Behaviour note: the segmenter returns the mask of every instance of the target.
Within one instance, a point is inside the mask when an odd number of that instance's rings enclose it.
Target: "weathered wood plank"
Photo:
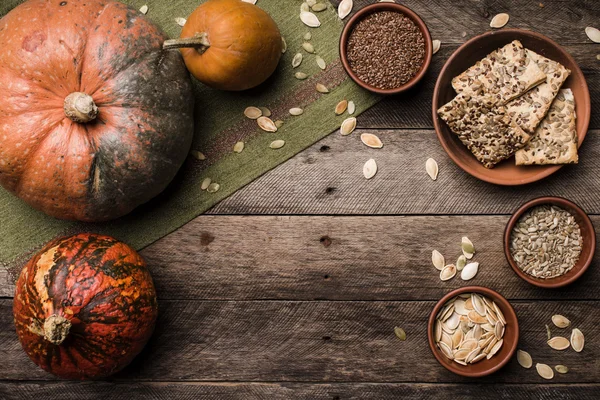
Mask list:
[[[169,399],[190,399],[219,400],[226,399],[315,400],[394,400],[401,399],[422,400],[435,399],[450,400],[481,397],[483,392],[487,398],[496,398],[552,400],[559,398],[566,400],[597,400],[597,395],[600,391],[600,384],[555,384],[551,385],[497,384],[480,384],[472,383],[467,385],[451,384],[355,383],[333,383],[329,384],[307,383],[221,383],[217,382],[167,383],[142,382],[138,383],[103,382],[0,382],[0,398],[7,400],[19,400],[35,398],[42,398],[46,400],[61,400],[70,396],[82,400],[94,400],[100,398],[109,400],[120,399],[136,400]]]
[[[598,177],[597,161],[600,157],[600,130],[589,131],[580,151],[580,164],[566,166],[553,175],[539,182],[517,187],[502,187],[482,182],[457,167],[444,151],[433,130],[379,130],[365,129],[344,137],[335,132],[240,190],[214,207],[209,213],[214,214],[498,214],[510,214],[520,205],[529,199],[543,195],[554,195],[570,198],[589,213],[600,214],[600,181]],[[376,133],[384,143],[383,149],[369,149],[359,140],[362,132]],[[370,158],[375,158],[379,168],[376,176],[370,180],[363,179],[362,166]],[[432,181],[425,172],[425,160],[432,156],[440,166],[438,181]]]
[[[445,282],[439,280],[438,272],[431,264],[431,251],[436,248],[446,256],[448,263],[453,262],[460,253],[460,238],[466,234],[475,244],[478,252],[475,259],[481,263],[479,274],[470,283],[494,288],[510,299],[583,299],[600,300],[600,294],[596,289],[600,281],[600,253],[595,259],[587,274],[577,282],[563,289],[551,291],[536,288],[521,280],[509,267],[503,254],[502,235],[508,216],[342,217],[277,217],[201,216],[142,251],[150,267],[160,299],[229,300],[248,300],[265,299],[298,300],[326,299],[333,300],[436,300],[448,291],[466,284],[458,278]],[[12,297],[14,286],[6,281],[0,283],[0,293]],[[593,222],[600,227],[600,217],[593,217]]]
[[[116,376],[116,380],[213,381],[387,382],[459,383],[471,381],[454,375],[439,365],[431,353],[426,340],[426,323],[434,302],[363,302],[359,301],[341,302],[318,301],[313,302],[269,301],[161,301],[159,305],[159,317],[155,334],[144,351],[129,368]],[[599,301],[527,301],[512,303],[519,317],[521,337],[520,347],[530,352],[535,361],[569,366],[569,373],[556,378],[555,383],[598,383],[600,379],[600,334],[597,330]],[[0,380],[54,380],[52,376],[37,368],[21,350],[12,325],[11,301],[0,299],[0,351],[2,355],[0,366]],[[585,350],[580,353],[569,351],[557,352],[547,347],[545,326],[555,312],[567,316],[586,336]],[[501,373],[482,379],[480,383],[542,383],[543,379],[533,370],[525,370],[513,359]],[[397,324],[407,331],[407,341],[401,342],[394,336],[393,329]]]

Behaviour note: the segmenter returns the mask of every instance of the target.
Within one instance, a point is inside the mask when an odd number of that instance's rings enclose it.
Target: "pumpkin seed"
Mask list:
[[[304,37],[303,35],[304,40],[308,41],[311,40],[312,36],[313,35],[309,32],[305,33]]]
[[[453,278],[456,274],[456,269],[455,265],[451,264],[446,266],[445,266],[440,273],[440,278],[442,281],[446,281]],[[459,314],[454,314],[457,315]]]
[[[272,116],[271,115],[271,111],[266,107],[259,107],[259,108],[261,111],[263,116],[268,117]]]
[[[317,55],[315,58],[317,64],[321,70],[325,70],[326,68],[326,63],[323,58]]]
[[[438,173],[438,166],[436,161],[432,158],[428,158],[426,162],[426,171],[430,178],[435,181],[437,179]]]
[[[568,339],[567,339],[563,337],[556,336],[558,337],[554,337],[547,341],[548,345],[552,348],[556,350],[564,350],[570,347],[570,343]]]
[[[318,3],[311,7],[312,11],[319,12],[324,11],[327,7],[328,6],[324,3]]]
[[[274,123],[277,128],[280,128],[284,123],[284,121],[280,120],[276,120]]]
[[[554,377],[554,373],[552,369],[548,365],[539,363],[537,364],[536,365],[536,369],[539,375],[543,378],[549,380],[553,378]]]
[[[263,130],[267,132],[276,132],[277,128],[274,123],[270,118],[263,116],[262,116],[257,119],[258,126]]]
[[[348,101],[346,100],[342,100],[336,105],[335,109],[335,113],[336,115],[340,115],[344,113],[348,107]]]
[[[243,141],[239,141],[234,145],[233,150],[236,153],[241,153],[243,150],[245,145]]]
[[[432,54],[436,54],[439,50],[441,46],[441,41],[436,39],[432,41],[432,46],[433,50]]]
[[[255,120],[262,116],[263,115],[262,111],[258,107],[250,106],[251,107],[247,107],[244,111],[244,114],[247,118]]]
[[[470,254],[474,254],[475,252],[474,246],[472,242],[466,236],[461,238],[461,247],[464,253],[465,252]],[[470,257],[465,257],[468,258]]]
[[[445,265],[445,261],[444,256],[438,251],[433,249],[432,254],[432,260],[433,266],[437,269],[441,271],[444,267]]]
[[[355,130],[357,121],[355,117],[350,117],[343,121],[341,125],[340,132],[342,136],[345,136],[350,134]]]
[[[352,10],[353,6],[353,1],[351,0],[342,0],[339,5],[338,8],[338,16],[340,19],[344,19],[345,17],[349,15]]]
[[[211,178],[206,178],[202,181],[201,186],[201,190],[206,190],[208,188],[212,181]]]
[[[316,90],[321,93],[329,93],[329,89],[324,85],[320,83],[317,83],[316,86]]]
[[[302,114],[304,109],[296,107],[290,109],[289,112],[292,116],[298,116]]]
[[[278,139],[280,140],[276,140],[272,142],[271,142],[269,147],[272,149],[278,149],[282,148],[285,144],[285,142],[286,141]]]
[[[545,327],[546,327],[548,341],[549,340],[552,338],[552,335],[549,327],[546,323]]]
[[[148,5],[143,5],[139,10],[142,14],[146,15],[148,11]]]
[[[303,80],[307,78],[308,76],[306,73],[302,72],[296,72],[295,74],[295,78],[301,80]]]
[[[381,141],[376,135],[368,133],[364,133],[362,134],[361,135],[361,140],[365,145],[369,147],[378,149],[383,147],[383,143]]]
[[[187,21],[185,18],[177,17],[179,18],[175,18],[175,22],[180,26],[182,27],[185,26],[185,25]]]
[[[306,0],[306,2],[310,8],[311,7],[314,6],[317,2],[317,0]]]
[[[586,27],[585,30],[585,32],[589,39],[596,43],[600,43],[600,30],[596,28],[592,27]]]
[[[321,24],[317,16],[311,12],[307,11],[301,11],[300,16],[301,21],[306,25],[310,27],[319,27]]]
[[[198,160],[204,160],[206,159],[205,155],[201,152],[196,150],[191,150],[190,153],[192,156]]]
[[[377,172],[377,165],[374,159],[370,159],[364,164],[363,169],[363,174],[366,179],[370,179],[374,177]]]
[[[561,328],[565,328],[569,326],[570,324],[570,320],[565,317],[561,315],[557,314],[552,316],[552,321],[556,327]]]
[[[252,4],[256,4],[257,0],[241,0],[244,2]]]
[[[399,327],[395,327],[394,330],[395,335],[401,340],[404,341],[406,340],[406,335],[405,331],[401,328]]]
[[[281,37],[282,47],[281,52],[284,53],[287,51],[287,43],[284,37],[282,35]]]
[[[314,46],[310,43],[308,42],[304,42],[302,45],[303,49],[308,53],[312,53],[311,54],[315,52]]]
[[[520,365],[525,368],[531,368],[532,364],[532,359],[531,355],[527,352],[522,350],[518,350],[517,353],[517,360]]]
[[[456,263],[457,271],[462,271],[464,268],[466,264],[466,258],[464,255],[460,255],[462,256],[459,256]]]
[[[580,352],[583,350],[584,346],[584,336],[582,332],[578,329],[576,328],[572,330],[572,332],[570,342],[572,347],[576,352]]]
[[[303,59],[303,55],[300,53],[298,53],[293,57],[292,62],[292,66],[293,68],[297,68],[301,63]]]
[[[210,193],[214,193],[218,191],[220,188],[220,184],[214,182],[210,184],[206,190]]]
[[[356,107],[354,102],[353,101],[349,101],[348,104],[348,114],[352,115],[353,114],[354,114]]]
[[[491,19],[490,26],[492,28],[501,28],[507,24],[509,20],[509,15],[505,13],[501,13],[496,15]]]
[[[474,278],[478,271],[479,262],[473,262],[466,265],[465,266],[461,272],[461,279],[466,281],[471,279]]]
[[[569,368],[563,365],[557,365],[556,364],[555,369],[558,373],[565,374],[569,371]]]
[[[300,10],[302,12],[308,12],[310,11],[310,7],[308,3],[307,2],[303,2],[301,5]]]

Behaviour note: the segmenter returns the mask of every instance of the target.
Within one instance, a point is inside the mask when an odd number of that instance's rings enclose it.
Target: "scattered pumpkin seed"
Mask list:
[[[449,265],[445,266],[440,273],[440,278],[442,281],[446,281],[453,278],[456,274],[456,267],[453,263]]]
[[[308,76],[306,73],[302,72],[296,72],[295,74],[295,78],[301,80],[303,80],[307,78]]]
[[[551,332],[549,326],[549,325],[546,324],[545,326],[546,328],[548,341],[549,340],[553,337],[552,336]]]
[[[432,41],[432,46],[433,50],[432,54],[436,54],[439,50],[441,46],[441,41],[436,39]]]
[[[435,181],[437,179],[438,173],[438,165],[436,161],[432,158],[428,158],[426,162],[426,171],[430,178]]]
[[[300,9],[301,13],[304,12],[308,12],[310,11],[310,7],[308,3],[307,2],[303,2],[301,5]]]
[[[324,11],[327,7],[328,6],[324,3],[318,3],[311,7],[312,11],[319,12]]]
[[[201,190],[206,190],[208,188],[212,181],[211,178],[206,178],[202,181],[201,186]]]
[[[600,55],[599,53],[596,57],[597,60],[600,60]]]
[[[376,135],[368,133],[365,133],[361,134],[361,140],[367,147],[378,149],[383,147],[383,143],[382,142]]]
[[[329,89],[324,85],[320,83],[317,83],[316,86],[316,90],[321,93],[329,93]]]
[[[269,147],[272,149],[278,149],[282,148],[285,144],[285,142],[286,141],[278,139],[280,140],[275,140],[272,142],[271,142]]]
[[[303,42],[302,46],[304,50],[308,53],[312,53],[311,54],[315,52],[314,46],[311,43],[307,42]]]
[[[262,116],[257,119],[258,126],[263,130],[267,132],[276,132],[277,128],[274,123],[270,118],[263,116]]]
[[[576,352],[580,352],[583,350],[584,346],[584,336],[582,332],[577,328],[573,328],[570,341],[572,347]]]
[[[142,14],[146,15],[148,11],[148,5],[143,5],[139,10]]]
[[[317,2],[317,0],[306,0],[306,2],[310,8],[311,7],[314,6]]]
[[[464,252],[472,254],[476,253],[475,252],[474,246],[473,244],[469,239],[467,236],[461,238],[461,248]],[[471,258],[466,256],[467,260]]]
[[[460,255],[457,260],[456,265],[458,271],[462,271],[466,265],[466,258],[464,255]]]
[[[206,190],[210,193],[214,193],[218,191],[220,188],[220,184],[214,182],[210,184]]]
[[[345,136],[350,134],[355,130],[357,121],[356,122],[356,118],[352,117],[350,117],[343,121],[341,125],[340,132],[342,136]]]
[[[306,25],[310,27],[314,27],[315,28],[320,26],[321,24],[317,16],[311,12],[307,11],[301,11],[300,16],[301,21]]]
[[[549,380],[553,378],[554,374],[553,370],[549,366],[545,364],[537,363],[536,365],[536,369],[539,375],[543,378]]]
[[[301,63],[303,59],[303,57],[302,53],[298,53],[293,57],[292,62],[292,66],[293,68],[297,68]]]
[[[335,113],[336,115],[340,115],[344,113],[348,107],[348,101],[346,100],[342,100],[336,105],[335,109]]]
[[[274,123],[277,128],[280,128],[284,123],[284,121],[280,120],[276,120]]]
[[[282,36],[281,35],[282,48],[281,52],[284,53],[287,51],[287,43],[284,37]]]
[[[565,328],[569,326],[570,324],[570,320],[565,317],[561,315],[557,314],[552,316],[552,321],[556,327],[561,328]]]
[[[261,111],[263,116],[268,117],[272,116],[271,115],[271,111],[266,107],[259,107],[259,108]]]
[[[366,179],[370,179],[374,177],[377,172],[377,165],[374,159],[370,159],[364,164],[363,169],[363,174]]]
[[[239,141],[234,145],[233,150],[236,153],[241,153],[243,150],[245,145],[243,141]]]
[[[185,18],[177,17],[179,18],[175,18],[175,22],[180,26],[182,27],[186,24],[187,20]]]
[[[585,32],[589,39],[596,43],[600,43],[600,30],[596,28],[592,27],[586,27],[585,30]]]
[[[315,58],[317,64],[321,70],[325,70],[326,68],[326,63],[323,58],[317,55]]]
[[[464,268],[462,269],[461,274],[461,279],[465,281],[474,278],[478,271],[479,262],[473,262],[472,263],[466,264]]]
[[[394,330],[395,335],[402,341],[405,341],[406,339],[406,335],[405,331],[401,328],[399,327],[395,327]]]
[[[354,102],[353,101],[349,101],[348,104],[348,114],[352,115],[353,114],[354,114],[356,107]]]
[[[517,353],[517,360],[519,364],[523,367],[528,369],[532,367],[532,359],[531,355],[527,352],[522,350],[518,350]]]
[[[244,111],[244,114],[247,118],[255,120],[262,116],[263,115],[262,111],[258,107],[250,106],[251,107],[247,107]]]
[[[567,366],[563,365],[557,365],[556,364],[555,369],[558,373],[565,374],[569,371],[569,368]]]
[[[438,251],[433,249],[432,254],[432,260],[433,266],[437,269],[441,271],[444,267],[445,265],[445,261],[444,256]]]
[[[294,107],[289,110],[289,113],[293,116],[298,116],[302,114],[303,114],[303,109],[298,107]]]
[[[340,19],[344,19],[345,17],[349,15],[352,10],[353,6],[353,1],[351,0],[342,0],[339,5],[338,8],[338,16]]]
[[[192,156],[198,160],[204,160],[206,159],[205,155],[201,152],[196,150],[191,150],[190,153]]]
[[[491,19],[490,26],[492,28],[501,28],[505,26],[508,22],[510,17],[507,13],[501,13],[496,15]]]
[[[312,36],[313,35],[309,32],[306,32],[303,37],[305,41],[307,41],[311,40]]]
[[[547,341],[548,345],[552,348],[559,351],[564,350],[570,347],[570,343],[568,339],[567,339],[563,337],[557,336],[552,338]]]

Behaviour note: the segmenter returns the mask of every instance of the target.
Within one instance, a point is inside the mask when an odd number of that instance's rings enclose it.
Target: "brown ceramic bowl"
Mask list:
[[[472,377],[481,377],[494,373],[503,367],[512,357],[516,350],[519,338],[519,329],[517,316],[514,310],[508,301],[498,293],[488,288],[477,286],[467,286],[452,291],[445,295],[435,306],[429,318],[428,327],[428,339],[431,350],[434,356],[440,364],[450,371],[461,376]],[[460,294],[473,292],[484,295],[492,300],[497,304],[504,316],[507,322],[503,338],[504,342],[500,350],[490,359],[485,359],[473,364],[469,364],[466,366],[461,365],[447,358],[436,345],[434,341],[434,325],[437,315],[447,301]]]
[[[525,47],[560,63],[571,70],[571,74],[564,84],[562,88],[570,88],[573,92],[575,98],[577,118],[577,130],[579,146],[583,141],[587,132],[590,118],[591,108],[588,87],[582,72],[571,55],[555,42],[539,33],[518,29],[503,29],[482,34],[471,39],[457,49],[446,62],[439,75],[434,91],[432,106],[433,120],[436,132],[443,147],[453,161],[466,172],[481,180],[500,185],[520,185],[530,183],[545,178],[560,169],[562,165],[544,166],[516,166],[514,156],[502,162],[492,169],[483,167],[457,137],[437,115],[437,110],[457,95],[451,85],[451,80],[491,52],[514,40],[519,40]]]
[[[432,41],[428,28],[419,16],[414,12],[408,8],[399,4],[383,2],[384,3],[377,3],[364,7],[355,13],[346,24],[342,32],[340,40],[340,57],[344,68],[353,81],[363,88],[370,91],[378,94],[387,95],[396,94],[407,90],[411,88],[423,78],[430,64],[433,52]],[[372,13],[382,11],[393,11],[401,13],[412,20],[419,28],[425,40],[425,59],[420,69],[415,76],[403,85],[399,87],[391,89],[381,89],[368,84],[358,78],[358,76],[351,70],[347,57],[347,41],[356,23],[366,16]]]
[[[527,202],[520,207],[512,216],[508,222],[504,234],[504,250],[506,258],[511,267],[519,277],[533,285],[545,288],[558,288],[569,284],[575,281],[587,270],[591,263],[595,252],[596,242],[596,236],[594,227],[590,219],[582,209],[572,202],[563,198],[557,197],[540,197]],[[570,212],[575,218],[580,227],[583,240],[583,248],[579,259],[576,265],[567,273],[559,277],[548,279],[535,278],[521,270],[513,259],[510,250],[510,243],[511,233],[518,220],[529,208],[544,204],[550,204],[555,205]]]

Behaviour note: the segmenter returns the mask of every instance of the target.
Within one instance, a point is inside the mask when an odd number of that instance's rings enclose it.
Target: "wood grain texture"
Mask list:
[[[529,199],[544,195],[562,196],[570,199],[592,214],[600,214],[600,181],[598,177],[598,161],[600,157],[600,130],[590,130],[580,150],[580,164],[566,166],[548,178],[532,184],[515,187],[502,187],[483,182],[469,175],[453,163],[444,151],[433,130],[381,130],[366,129],[355,131],[351,136],[342,136],[338,133],[332,134],[240,190],[214,207],[209,214],[510,214]],[[359,135],[364,132],[375,133],[384,143],[383,149],[371,149],[362,144]],[[362,166],[370,158],[374,158],[378,165],[377,176],[367,181],[362,174]],[[431,181],[425,170],[425,162],[430,156],[438,162],[440,172],[437,181]]]
[[[428,317],[435,303],[428,301],[369,302],[355,301],[161,301],[155,334],[144,350],[129,367],[114,377],[120,381],[260,381],[327,382],[393,382],[466,383],[472,380],[456,376],[438,364],[428,347],[426,328]],[[569,373],[556,378],[554,383],[597,383],[600,377],[600,335],[597,325],[598,301],[520,301],[512,303],[519,318],[521,337],[519,347],[529,351],[536,362],[569,365]],[[34,365],[20,348],[12,324],[10,300],[0,300],[0,344],[3,350],[0,379],[11,380],[52,380],[56,379]],[[585,349],[580,354],[571,350],[558,352],[548,347],[545,326],[555,312],[567,316],[586,336]],[[547,383],[533,370],[524,370],[514,359],[500,373],[481,379],[480,383]],[[407,341],[399,341],[393,333],[394,326],[401,326],[407,333]]]
[[[272,400],[384,400],[411,399],[418,400],[441,399],[460,399],[478,397],[483,393],[490,398],[553,400],[559,398],[565,400],[597,400],[597,395],[600,391],[600,384],[573,384],[529,385],[519,384],[489,385],[473,383],[467,385],[451,384],[359,383],[332,383],[328,384],[310,383],[270,383],[230,383],[208,382],[180,383],[168,382],[164,383],[144,382],[137,383],[103,382],[0,382],[0,398],[7,400],[22,400],[42,397],[46,400],[61,400],[68,396],[73,396],[80,400],[94,400],[101,398],[108,400],[123,399],[131,400],[184,399],[221,400],[225,398],[239,400],[267,399]]]
[[[474,259],[482,264],[478,274],[470,283],[490,287],[497,290],[509,299],[579,299],[600,300],[600,294],[596,289],[600,280],[600,253],[596,256],[588,272],[574,284],[559,290],[546,290],[534,287],[519,278],[508,265],[503,252],[503,232],[509,216],[441,216],[405,217],[400,216],[328,217],[287,217],[201,216],[140,252],[148,263],[160,300],[255,300],[268,299],[291,300],[437,300],[450,290],[466,285],[459,277],[445,283],[439,280],[439,273],[431,264],[431,250],[436,249],[444,254],[448,263],[454,262],[460,253],[460,239],[466,234],[475,244],[477,253]],[[14,285],[0,281],[0,293],[12,297]],[[600,227],[600,217],[594,216],[592,221]]]

